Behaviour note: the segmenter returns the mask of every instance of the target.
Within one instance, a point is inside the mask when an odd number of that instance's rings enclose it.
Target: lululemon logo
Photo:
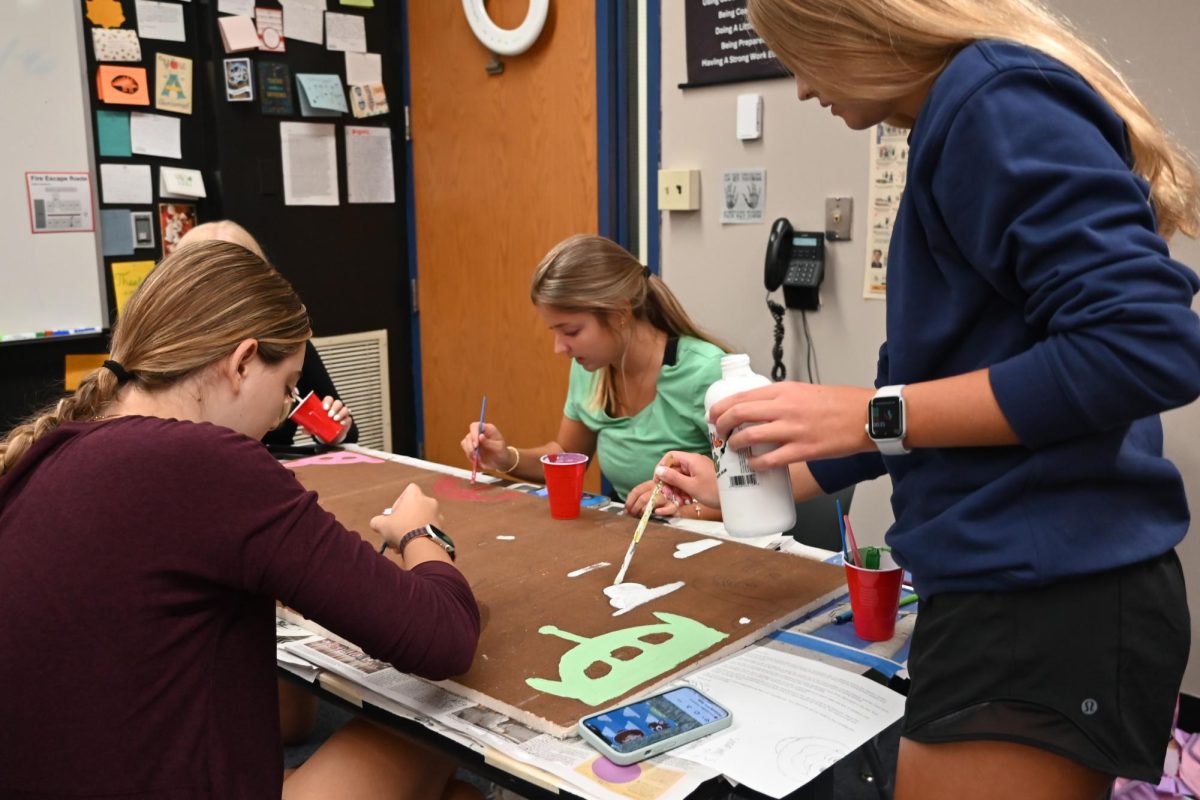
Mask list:
[[[1084,714],[1089,716],[1095,714],[1098,709],[1098,704],[1093,698],[1086,698],[1081,705],[1081,709]]]

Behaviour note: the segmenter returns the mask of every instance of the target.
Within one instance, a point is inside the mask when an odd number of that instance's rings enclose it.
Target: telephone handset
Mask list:
[[[824,276],[825,266],[824,232],[796,232],[787,218],[779,218],[772,224],[764,265],[764,284],[769,294],[782,286],[786,307],[803,311],[819,309],[819,288]],[[783,361],[784,307],[771,300],[768,293],[767,304],[775,322],[772,377],[776,382],[786,379],[786,368]],[[814,359],[811,340],[807,335],[807,322],[804,323],[809,351],[809,379],[812,380]]]
[[[764,282],[768,292],[783,287],[786,308],[815,311],[819,306],[819,288],[824,276],[825,264],[824,232],[795,231],[787,218],[779,218],[772,224],[764,266]]]

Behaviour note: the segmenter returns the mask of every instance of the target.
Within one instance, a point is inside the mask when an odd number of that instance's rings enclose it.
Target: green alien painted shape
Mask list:
[[[539,628],[539,633],[554,635],[578,644],[563,654],[559,662],[560,680],[526,678],[527,684],[541,692],[580,701],[591,706],[601,705],[664,673],[729,636],[689,618],[673,614],[654,612],[661,623],[617,630],[590,639],[547,625]],[[607,674],[597,678],[590,678],[585,671],[596,661],[609,666]],[[627,660],[615,658],[612,654],[624,648],[634,648],[642,652]],[[655,634],[667,634],[670,638],[654,645],[642,639]]]

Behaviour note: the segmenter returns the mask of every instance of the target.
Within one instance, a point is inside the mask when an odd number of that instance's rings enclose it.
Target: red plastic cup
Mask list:
[[[551,518],[564,520],[577,518],[580,513],[584,476],[589,458],[587,455],[578,453],[558,453],[541,456],[549,502]]]
[[[845,564],[855,634],[865,641],[884,641],[893,638],[898,610],[903,573],[903,569],[895,563],[889,552],[885,550],[880,553],[880,570],[873,570],[857,567],[850,563]]]
[[[323,442],[330,443],[341,433],[343,425],[329,416],[329,412],[324,408],[323,401],[313,392],[309,392],[297,405],[295,409],[289,414],[288,419],[293,421]]]

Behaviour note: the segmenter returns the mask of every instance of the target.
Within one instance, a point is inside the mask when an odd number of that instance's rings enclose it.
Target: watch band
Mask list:
[[[902,392],[906,385],[899,384],[881,387],[876,392],[871,402],[881,398],[897,398],[901,401],[899,406],[900,428],[900,435],[896,437],[882,438],[876,438],[872,435],[870,421],[866,425],[867,434],[875,443],[882,455],[895,456],[908,454],[912,451],[903,445],[903,440],[907,433],[906,409]],[[869,403],[868,414],[871,413]]]
[[[448,543],[431,525],[427,525],[412,530],[406,533],[401,539],[396,548],[401,557],[403,557],[404,552],[409,542],[417,538],[424,537],[429,538],[444,549],[452,560],[455,561],[455,550],[452,544]]]

